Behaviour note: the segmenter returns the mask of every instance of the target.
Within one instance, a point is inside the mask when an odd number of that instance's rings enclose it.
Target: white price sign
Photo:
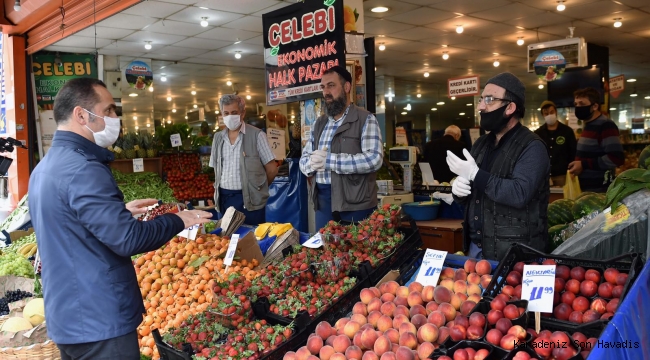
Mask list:
[[[133,172],[143,172],[144,170],[144,166],[143,159],[141,158],[135,158],[137,159],[133,159]]]
[[[269,128],[267,131],[267,139],[272,151],[275,156],[276,160],[282,160],[286,157],[285,144],[285,131],[280,129]]]
[[[553,307],[556,265],[524,265],[524,272],[522,280],[522,300],[528,300],[528,311],[535,312],[553,313]]]
[[[224,259],[224,263],[226,266],[230,266],[232,264],[236,251],[239,239],[239,234],[233,234],[231,237],[228,249],[226,255]]]
[[[303,244],[304,247],[313,248],[318,248],[322,246],[323,244],[322,240],[321,235],[320,233],[317,233],[309,239],[304,243]]]
[[[447,252],[431,249],[427,249],[424,255],[422,263],[415,281],[425,286],[427,285],[436,286],[440,275]]]
[[[181,139],[180,134],[172,134],[170,137],[172,147],[178,147],[182,146],[182,143]]]

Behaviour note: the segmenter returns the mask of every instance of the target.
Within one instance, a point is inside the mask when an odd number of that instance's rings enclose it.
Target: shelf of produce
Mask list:
[[[158,157],[154,158],[143,158],[144,170],[146,172],[153,172],[157,174],[162,177],[162,158]],[[133,159],[118,159],[110,163],[110,167],[114,169],[118,170],[124,173],[133,173]]]
[[[437,220],[425,221],[420,221],[416,222],[425,248],[435,249],[445,251],[449,253],[454,253],[463,250],[462,220],[458,219],[435,219]]]

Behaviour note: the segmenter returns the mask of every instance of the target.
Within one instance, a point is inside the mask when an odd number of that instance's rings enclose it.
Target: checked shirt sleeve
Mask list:
[[[269,144],[266,134],[261,131],[258,136],[257,143],[258,150],[259,154],[262,164],[266,165],[267,164],[275,160],[275,156]]]
[[[312,176],[315,172],[311,167],[310,161],[310,156],[312,151],[314,139],[313,136],[313,131],[310,131],[309,139],[305,145],[299,162],[299,167],[302,173],[306,176]]]
[[[361,144],[362,152],[358,154],[329,154],[325,166],[326,170],[330,170],[340,174],[364,174],[374,172],[381,168],[383,160],[383,144],[379,125],[374,115],[370,114],[366,120],[362,131],[361,140]]]

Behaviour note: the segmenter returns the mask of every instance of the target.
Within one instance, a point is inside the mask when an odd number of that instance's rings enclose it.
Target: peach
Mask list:
[[[448,328],[444,326],[442,327],[440,327],[439,330],[438,344],[442,345],[449,337],[449,328]]]
[[[417,291],[421,293],[423,289],[424,286],[421,283],[417,282],[411,282],[413,283],[409,284],[408,288],[410,292]]]
[[[382,294],[380,290],[376,287],[371,287],[367,289],[371,290],[374,293],[376,298],[379,298],[381,295]]]
[[[385,353],[381,356],[380,360],[397,360],[397,359],[396,355],[394,351],[390,351]]]
[[[455,325],[449,329],[449,335],[452,340],[457,342],[466,339],[466,331],[467,331],[465,327],[461,325]]]
[[[612,298],[612,291],[614,287],[613,285],[608,282],[604,282],[598,286],[598,294],[600,297],[607,298]]]
[[[470,295],[479,295],[479,297],[482,293],[482,290],[479,285],[475,284],[470,284],[468,288],[467,289],[467,294]]]
[[[508,334],[514,335],[517,339],[522,340],[526,339],[527,335],[527,334],[526,330],[522,327],[518,325],[514,325],[507,331],[507,335]]]
[[[594,300],[593,300],[591,304],[590,309],[591,309],[597,312],[601,315],[602,315],[608,311],[606,311],[607,303],[604,299],[598,298]]]
[[[497,323],[498,321],[504,317],[503,313],[499,310],[490,310],[487,315],[487,319],[489,324],[493,325]]]
[[[408,306],[408,302],[407,298],[400,296],[399,296],[395,298],[394,302],[396,306]]]
[[[481,299],[481,296],[476,294],[473,294],[469,295],[467,300],[470,301],[472,301],[478,304],[478,303]]]
[[[362,303],[367,305],[372,299],[376,298],[374,292],[368,288],[365,288],[361,290],[360,295],[360,299]]]
[[[380,360],[379,356],[373,351],[366,351],[363,355],[361,360]]]
[[[382,331],[384,332],[393,327],[393,322],[392,318],[386,315],[382,315],[377,321],[377,327],[376,325],[377,330]]]
[[[453,279],[454,277],[454,270],[453,268],[445,267],[447,268],[443,268],[440,275],[440,279],[442,280],[449,279]]]
[[[373,298],[367,305],[367,312],[370,313],[374,311],[379,311],[381,306],[383,303],[381,299],[377,298]]]
[[[430,301],[426,304],[425,309],[428,315],[429,315],[434,311],[438,309],[439,305],[434,301]]]
[[[515,345],[518,341],[516,337],[515,336],[510,334],[506,334],[501,338],[500,345],[502,348],[508,351],[514,349]]]
[[[390,293],[384,293],[380,298],[380,300],[383,302],[381,303],[393,302],[396,296],[394,294]]]
[[[362,302],[358,302],[353,306],[352,313],[353,314],[360,314],[364,316],[367,316],[368,314],[367,307],[365,306],[367,305]]]
[[[563,279],[565,282],[569,280],[570,278],[570,269],[565,265],[558,265],[556,268],[556,277]]]
[[[486,289],[492,280],[492,276],[490,275],[482,275],[481,277],[480,286],[484,289]]]
[[[344,354],[342,353],[338,353],[338,352],[334,354],[330,357],[330,360],[346,360],[346,358]]]
[[[416,329],[418,329],[425,324],[428,323],[427,317],[421,314],[417,314],[412,318],[411,319],[411,324],[413,324],[414,325]]]
[[[449,289],[443,286],[437,286],[434,290],[434,300],[439,304],[444,303],[448,303],[451,301],[452,293]]]
[[[477,260],[473,259],[468,259],[464,264],[464,271],[469,274],[470,273],[474,273],[475,271],[475,267],[477,263]]]
[[[414,334],[418,333],[417,332],[417,329],[414,324],[413,324],[409,322],[400,324],[398,330],[400,335],[406,332],[410,332]]]
[[[458,293],[454,294],[460,299],[462,305],[462,302],[466,301],[468,299],[468,295],[465,293]]]
[[[404,286],[400,286],[397,290],[395,296],[397,297],[399,296],[404,297],[408,297],[411,291],[410,291],[408,287]]]
[[[407,299],[409,307],[412,307],[416,305],[422,305],[423,303],[422,297],[420,292],[416,291],[412,291],[408,296]]]
[[[500,298],[496,297],[498,298],[496,298],[490,302],[490,307],[492,310],[496,310],[503,311],[506,306],[506,302]]]
[[[561,298],[561,302],[571,306],[576,298],[576,296],[573,292],[567,291],[566,291],[562,293]]]
[[[467,282],[470,284],[472,284],[479,285],[481,281],[481,276],[480,276],[476,273],[473,272],[473,273],[468,274],[467,278]]]
[[[495,326],[495,328],[505,335],[512,326],[512,321],[511,323],[510,319],[503,318],[498,320]]]
[[[306,345],[307,348],[312,355],[314,355],[318,354],[323,346],[324,345],[323,340],[320,336],[314,336],[310,338],[309,338]]]
[[[362,326],[363,325],[367,324],[367,317],[361,314],[353,314],[351,317],[351,321],[355,322]]]
[[[353,339],[354,335],[360,330],[361,324],[353,320],[350,320],[345,326],[343,330],[343,332],[349,339]]]
[[[569,279],[565,284],[565,290],[573,293],[577,296],[580,292],[580,281],[579,281],[575,279]]]
[[[521,284],[522,278],[522,274],[518,272],[514,271],[512,271],[506,276],[506,281],[509,285],[514,286]]]
[[[400,306],[397,306],[393,313],[393,318],[397,316],[398,315],[403,315],[409,318],[410,318],[410,309],[403,305],[398,305]]]
[[[417,338],[420,343],[427,342],[433,343],[433,342],[437,341],[439,334],[439,328],[432,324],[428,323],[423,325],[418,329],[417,334]]]
[[[362,350],[357,346],[352,346],[348,347],[345,352],[345,355],[347,359],[361,359],[363,354]]]
[[[457,311],[460,310],[460,305],[461,307],[462,302],[459,296],[455,294],[453,294],[451,298],[450,304],[454,307]]]
[[[447,320],[447,321],[451,321],[456,317],[457,311],[451,304],[444,302],[440,304],[439,309],[445,316]]]
[[[503,312],[504,316],[505,317],[512,320],[517,318],[520,316],[519,312],[517,308],[514,304],[508,304],[510,305],[506,305],[502,312]]]
[[[477,340],[484,336],[484,328],[474,325],[470,325],[467,329],[467,339],[470,340]]]
[[[438,286],[441,286],[446,288],[451,291],[453,290],[454,280],[452,279],[443,279]],[[435,288],[434,289],[435,291]]]
[[[339,335],[334,339],[332,347],[335,351],[339,353],[344,353],[347,348],[352,344],[350,340],[350,338],[345,335]]]
[[[457,280],[454,282],[454,286],[452,291],[456,293],[466,293],[467,291],[468,285],[467,287],[467,282],[463,280]]]
[[[473,309],[476,305],[477,304],[473,301],[467,300],[462,303],[460,309],[460,313],[463,315],[468,316]]]
[[[386,336],[380,336],[375,342],[373,348],[374,352],[379,356],[381,357],[384,353],[389,352],[392,348],[392,344],[390,339]]]
[[[365,329],[361,334],[360,340],[362,349],[373,349],[375,341],[377,340],[378,336],[377,332],[371,329]]]
[[[509,296],[510,297],[514,296],[515,293],[514,288],[514,287],[510,285],[506,285],[502,288],[501,293],[502,293]]]
[[[283,360],[297,360],[296,355],[296,353],[292,351],[287,351],[289,352],[286,352],[283,358]]]
[[[457,315],[454,320],[454,324],[460,325],[466,328],[469,326],[469,321],[467,317],[460,314],[457,314]]]
[[[609,301],[606,306],[606,312],[613,313],[614,313],[617,308],[619,303],[619,299],[617,298],[616,298]]]
[[[389,281],[383,284],[385,284],[385,291],[382,291],[382,293],[390,293],[396,296],[397,290],[400,286],[396,281]]]
[[[597,293],[598,287],[598,286],[594,281],[590,280],[584,280],[580,285],[580,294],[588,298],[593,296]]]
[[[459,280],[466,281],[467,279],[467,274],[464,269],[456,269],[454,273],[454,277],[453,280]]]
[[[331,325],[327,322],[325,321],[321,321],[316,327],[315,332],[317,335],[321,337],[321,339],[326,340],[332,333],[332,329]]]
[[[483,329],[486,323],[486,316],[478,312],[476,312],[471,314],[468,320],[469,324],[477,326]]]
[[[585,280],[585,269],[579,266],[577,267],[575,267],[570,270],[570,275],[572,279],[575,279],[581,282]]]
[[[352,344],[357,347],[362,348],[361,339],[361,335],[363,331],[363,330],[359,329],[361,330],[355,334],[353,339]]]
[[[495,329],[492,329],[487,332],[486,337],[486,341],[494,345],[500,346],[499,345],[503,335],[499,330]]]
[[[612,297],[615,298],[620,298],[622,295],[624,290],[624,286],[622,285],[616,285],[612,290]]]
[[[435,348],[432,342],[423,342],[418,346],[417,350],[417,354],[419,359],[423,360],[428,359],[431,354],[435,351]]]
[[[619,272],[617,269],[611,268],[607,268],[604,273],[604,277],[607,282],[613,285],[617,285],[617,281],[616,281],[618,274],[619,276]]]
[[[405,346],[412,350],[416,349],[418,344],[417,338],[415,334],[411,332],[405,332],[400,334],[399,343],[397,343],[401,346]]]
[[[476,272],[479,275],[487,275],[491,274],[492,270],[491,264],[486,260],[479,260],[475,266]]]
[[[443,326],[444,326],[447,321],[445,315],[439,310],[434,310],[428,317],[428,322],[434,325],[439,328]]]
[[[377,328],[377,322],[380,317],[384,315],[380,312],[378,311],[374,311],[370,313],[367,318],[368,324],[372,325],[375,328]]]
[[[339,335],[332,335],[330,336],[329,336],[325,342],[326,345],[333,346],[334,339]]]
[[[415,355],[413,350],[409,348],[404,346],[400,346],[395,353],[396,357],[396,359],[401,360],[413,360],[415,359]]]
[[[387,316],[391,316],[392,318],[395,308],[396,310],[396,304],[392,302],[386,302],[381,305],[380,310],[381,313]]]
[[[474,360],[482,360],[486,359],[489,355],[490,354],[488,350],[486,349],[479,349],[474,356]]]
[[[306,346],[302,346],[297,350],[295,354],[295,358],[299,360],[305,360],[312,354]]]
[[[601,275],[599,271],[592,269],[590,269],[585,272],[585,280],[590,280],[596,283],[597,284],[599,284],[601,280]]]
[[[391,343],[396,344],[399,342],[399,338],[400,334],[398,330],[393,328],[391,328],[383,335],[387,336],[390,339]]]
[[[329,360],[331,357],[335,352],[333,347],[328,345],[326,345],[322,347],[319,352],[319,356],[321,360]]]
[[[408,313],[410,318],[411,318],[416,315],[419,314],[426,316],[428,315],[426,310],[424,306],[422,305],[417,304],[413,306],[408,311]]]
[[[408,316],[399,314],[401,315],[396,315],[393,319],[393,328],[398,329],[402,323],[409,323],[409,319]]]
[[[340,318],[335,324],[335,329],[340,332],[344,327],[350,320],[350,318]]]
[[[583,312],[589,309],[590,304],[588,299],[582,296],[578,296],[573,302],[572,307],[574,311],[579,311]]]

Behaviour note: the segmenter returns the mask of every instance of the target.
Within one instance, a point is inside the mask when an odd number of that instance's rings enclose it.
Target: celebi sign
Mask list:
[[[338,59],[319,62],[312,62],[315,60],[337,54],[337,42],[325,39],[323,43],[288,52],[283,54],[279,53],[280,47],[329,32],[334,32],[336,28],[335,11],[334,6],[330,6],[326,9],[319,9],[313,12],[303,14],[300,20],[296,17],[278,23],[274,23],[269,26],[268,37],[272,55],[277,55],[277,66],[281,67],[293,65],[306,61],[311,62],[306,65],[279,71],[268,74],[268,88],[286,87],[307,81],[319,80],[327,69],[339,65]]]

